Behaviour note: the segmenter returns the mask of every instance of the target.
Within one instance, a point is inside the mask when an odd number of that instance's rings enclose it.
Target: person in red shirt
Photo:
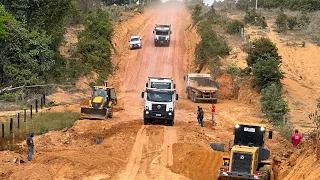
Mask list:
[[[292,142],[293,148],[297,148],[301,141],[302,137],[299,133],[299,132],[296,128],[295,133],[296,134],[293,134],[291,138],[292,140]]]
[[[213,125],[215,122],[214,121],[214,117],[216,109],[215,103],[214,105],[213,103],[211,107],[212,115],[212,121]]]

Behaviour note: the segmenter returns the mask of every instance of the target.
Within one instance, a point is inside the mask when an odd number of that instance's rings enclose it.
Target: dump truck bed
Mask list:
[[[220,85],[218,85],[220,84],[207,78],[192,78],[194,79],[190,79],[190,87],[199,91],[204,92],[214,92],[218,91]]]

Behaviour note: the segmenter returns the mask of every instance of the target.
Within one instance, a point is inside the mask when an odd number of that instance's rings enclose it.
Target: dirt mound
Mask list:
[[[174,156],[173,161],[173,165],[169,167],[172,171],[178,174],[181,174],[191,179],[200,180],[198,179],[206,180],[217,179],[217,173],[219,168],[222,163],[222,159],[223,153],[213,151],[207,147],[204,147],[200,145],[196,144],[181,143],[177,143],[173,145],[173,154]]]
[[[234,84],[232,75],[228,74],[223,74],[222,76],[217,79],[217,80],[220,84],[220,87],[218,95],[218,99],[225,100],[229,100],[234,99],[234,95],[233,84]]]

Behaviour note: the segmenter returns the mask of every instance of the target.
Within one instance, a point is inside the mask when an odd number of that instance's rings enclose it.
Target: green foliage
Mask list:
[[[73,72],[74,75],[80,75],[78,74],[94,71],[101,75],[105,77],[112,71],[111,52],[112,45],[111,42],[113,34],[114,29],[111,21],[108,16],[108,13],[100,9],[96,12],[90,14],[86,20],[86,25],[85,23],[86,30],[80,33],[79,37],[78,48],[78,52],[81,60],[80,64],[82,64],[82,68],[77,70],[81,72]]]
[[[278,49],[274,43],[268,38],[259,38],[261,39],[257,39],[252,42],[252,48],[249,50],[247,60],[246,58],[248,66],[251,67],[258,61],[256,60],[263,58],[265,54],[269,54],[270,57],[273,57],[277,59],[281,63],[280,59],[282,58],[278,55]]]
[[[246,13],[244,17],[244,22],[247,24],[252,24],[258,26],[262,26],[260,27],[265,28],[267,27],[267,23],[265,19],[262,15],[257,13],[255,9],[248,9],[247,8]]]
[[[244,28],[244,25],[241,21],[237,20],[232,20],[232,21],[228,23],[226,28],[226,32],[230,34],[235,34],[240,33],[240,28]]]
[[[203,7],[201,4],[197,4],[194,8],[192,12],[191,16],[193,20],[193,23],[196,24],[204,17],[201,16]]]
[[[9,102],[15,102],[16,98],[16,95],[13,93],[4,93],[0,95],[0,100],[3,100]]]
[[[294,126],[290,123],[284,124],[279,122],[277,128],[280,135],[288,141],[291,142],[292,131],[293,133],[294,131]]]
[[[7,12],[4,7],[5,6],[0,6],[0,39],[2,39],[6,37],[7,37],[8,33],[6,30],[6,26],[10,24],[7,23],[13,22],[13,18],[14,19],[12,15]]]
[[[234,62],[233,62],[229,64],[228,65],[226,69],[226,73],[230,74],[235,77],[235,76],[239,76],[241,74],[241,70],[238,66],[237,68],[237,64]]]
[[[283,121],[283,118],[289,111],[288,103],[282,98],[281,91],[281,86],[278,84],[270,84],[270,85],[263,89],[261,93],[260,103],[261,107],[261,111],[265,114],[267,119],[269,119],[270,122],[274,123],[278,123]]]
[[[17,21],[13,18],[10,18],[10,21],[7,22],[5,26],[5,31],[7,32],[7,36],[0,40],[0,55],[1,59],[0,64],[0,83],[3,85],[8,85],[17,86],[26,85],[41,84],[45,82],[50,76],[52,71],[57,72],[54,68],[56,67],[55,52],[50,49],[51,39],[46,34],[35,31],[36,30],[30,31],[23,27],[26,26]]]
[[[290,15],[287,19],[289,29],[291,30],[295,28],[297,26],[298,22],[298,21],[297,17],[291,16]]]
[[[253,66],[253,72],[255,85],[257,85],[259,89],[262,89],[266,87],[271,84],[281,84],[281,79],[285,78],[284,77],[283,75],[284,73],[280,71],[279,66],[279,61],[278,59],[274,57],[270,57],[270,54],[265,54],[263,57],[259,58],[255,64]]]
[[[259,7],[267,8],[269,9],[273,8],[277,8],[281,7],[289,9],[295,11],[316,11],[320,10],[320,1],[316,0],[260,0],[261,4]]]
[[[207,64],[212,61],[217,65],[219,61],[216,59],[220,56],[223,57],[229,54],[230,50],[230,49],[227,43],[222,37],[218,36],[214,30],[213,31],[212,25],[210,22],[206,21],[202,21],[198,26],[198,30],[201,37],[201,40],[196,49],[196,63],[201,66],[205,64]]]
[[[59,45],[63,38],[64,30],[65,23],[68,16],[72,10],[75,4],[75,0],[53,0],[55,1],[49,0],[2,0],[7,10],[13,14],[18,21],[27,21],[27,27],[25,28],[32,30],[37,29],[45,32],[52,37],[52,47],[57,49]]]
[[[310,18],[306,12],[301,12],[303,13],[299,16],[298,21],[298,26],[302,28],[307,26],[309,25],[311,21],[310,22]]]
[[[287,30],[287,18],[288,18],[286,14],[283,13],[283,11],[280,11],[276,18],[276,20],[275,24],[276,24],[278,28],[278,32],[286,32]]]
[[[236,8],[239,10],[247,10],[250,6],[253,7],[254,6],[253,2],[252,2],[245,0],[239,0],[237,4],[236,2]]]

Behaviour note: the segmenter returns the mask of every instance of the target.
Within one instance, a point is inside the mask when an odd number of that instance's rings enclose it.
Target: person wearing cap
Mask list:
[[[298,129],[295,129],[295,134],[293,134],[291,138],[292,142],[293,148],[297,148],[299,145],[301,141],[302,137],[299,133]]]
[[[29,134],[26,141],[27,142],[28,150],[28,161],[32,161],[32,157],[34,150],[34,140],[33,142],[34,133],[33,132],[29,133]]]

